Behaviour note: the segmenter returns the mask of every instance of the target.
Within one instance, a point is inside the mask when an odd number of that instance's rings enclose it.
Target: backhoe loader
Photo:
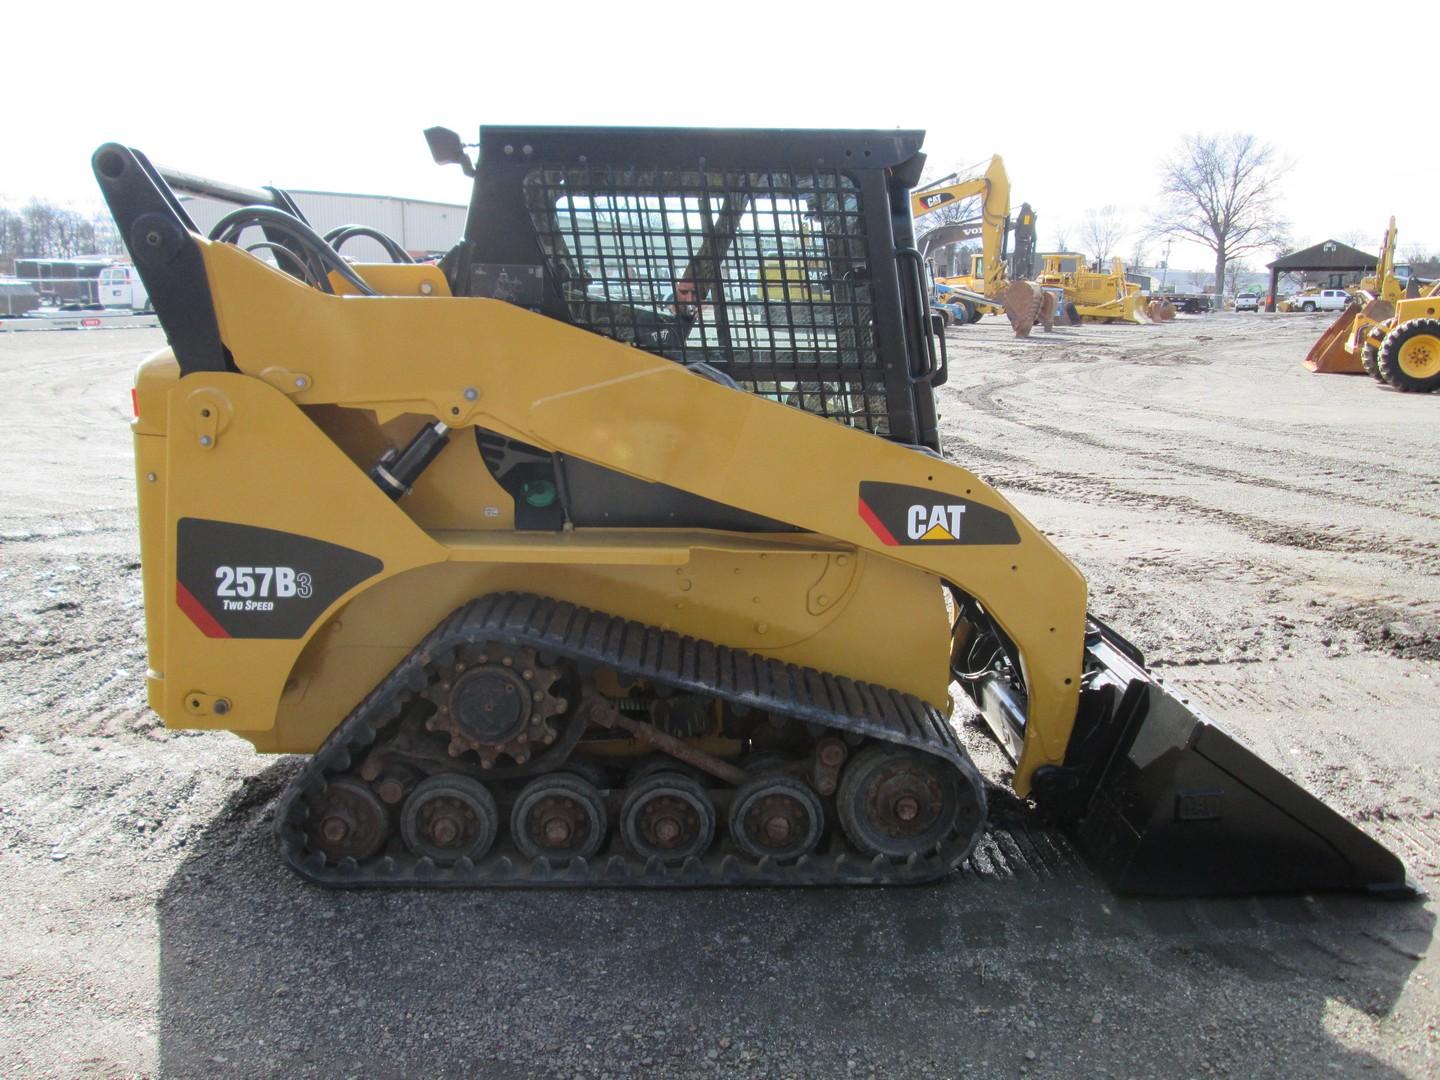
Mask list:
[[[923,163],[921,131],[794,131],[482,127],[475,162],[454,132],[430,129],[431,154],[475,179],[464,236],[438,265],[347,263],[282,192],[204,184],[240,205],[201,236],[174,190],[196,180],[159,170],[140,152],[112,142],[94,152],[93,170],[151,296],[170,345],[138,368],[134,430],[150,703],[170,727],[231,730],[264,752],[310,755],[280,798],[274,825],[282,855],[302,877],[331,886],[611,886],[812,885],[931,882],[960,867],[986,829],[988,788],[952,724],[978,709],[1014,760],[1013,791],[1068,827],[1116,888],[1158,894],[1335,888],[1402,896],[1411,889],[1395,855],[1241,747],[1146,669],[1140,652],[1088,610],[1084,577],[1003,495],[940,452],[934,394],[948,374],[943,338],[929,312],[908,202]],[[802,247],[819,283],[754,312],[768,257]]]
[[[1367,374],[1404,392],[1430,392],[1440,388],[1440,282],[1424,286],[1416,279],[1399,277],[1394,261],[1397,237],[1396,220],[1391,216],[1382,243],[1380,256],[1374,273],[1365,277],[1356,287],[1347,306],[1310,349],[1303,362],[1309,370],[1319,373]]]

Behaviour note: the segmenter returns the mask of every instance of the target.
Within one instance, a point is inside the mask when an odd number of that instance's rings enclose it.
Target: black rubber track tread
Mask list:
[[[329,886],[584,887],[799,886],[924,883],[955,871],[971,854],[983,834],[984,784],[940,710],[909,694],[782,662],[530,594],[502,593],[473,600],[447,617],[340,724],[281,794],[274,824],[280,850],[292,868],[306,879]],[[609,667],[623,675],[724,698],[732,702],[932,754],[952,765],[980,802],[982,824],[969,836],[951,836],[925,857],[898,862],[846,852],[812,854],[783,866],[720,849],[672,868],[619,851],[555,866],[545,859],[526,860],[507,844],[475,864],[466,859],[448,868],[424,859],[384,852],[360,865],[349,859],[336,864],[307,849],[303,826],[308,811],[304,796],[323,792],[328,777],[349,768],[352,758],[398,715],[407,698],[426,687],[425,667],[435,658],[462,645],[485,641],[532,647],[581,663]]]

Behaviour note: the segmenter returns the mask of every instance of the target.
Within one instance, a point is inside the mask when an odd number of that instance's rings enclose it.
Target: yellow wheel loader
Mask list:
[[[1164,893],[1341,888],[1407,894],[1406,871],[1391,853],[1239,746],[1146,670],[1141,653],[1088,611],[1085,579],[998,491],[940,453],[933,391],[947,375],[908,208],[923,161],[919,131],[735,131],[483,127],[475,165],[454,132],[430,130],[432,154],[475,177],[465,235],[439,265],[348,263],[282,193],[204,185],[243,204],[201,236],[166,178],[140,152],[110,143],[95,151],[94,170],[170,342],[138,370],[134,427],[151,704],[171,727],[232,730],[264,752],[310,754],[277,805],[278,846],[299,875],[330,886],[610,886],[819,885],[934,881],[959,867],[987,828],[987,787],[952,727],[957,712],[980,709],[1015,762],[1013,790],[1072,831],[1116,888]],[[827,283],[755,315],[768,254],[801,246]]]

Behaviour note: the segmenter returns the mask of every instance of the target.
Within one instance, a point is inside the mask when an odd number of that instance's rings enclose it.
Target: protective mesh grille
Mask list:
[[[723,370],[749,391],[880,434],[889,433],[883,372],[875,341],[864,220],[860,192],[851,178],[837,171],[747,173],[583,166],[538,168],[526,178],[527,205],[541,248],[576,325],[687,364],[702,362]]]

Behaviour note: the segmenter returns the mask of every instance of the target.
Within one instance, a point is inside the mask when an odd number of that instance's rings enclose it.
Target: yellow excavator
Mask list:
[[[1008,278],[1006,248],[1011,231],[1009,178],[1000,155],[994,155],[982,174],[963,178],[953,174],[912,192],[910,201],[913,221],[977,195],[982,196],[980,218],[959,225],[962,236],[980,237],[982,253],[972,256],[969,275],[935,277],[932,304],[947,314],[963,312],[969,322],[987,314],[1006,313],[1017,335],[1024,337],[1038,320],[1048,330],[1053,328],[1056,313],[1064,307],[1064,296],[1056,289],[1045,289],[1031,282]],[[1016,257],[1027,264],[1033,257],[1035,242],[1035,213],[1025,203],[1015,224]]]
[[[263,752],[309,755],[279,799],[274,824],[282,855],[302,877],[331,886],[583,886],[838,885],[935,881],[962,865],[986,831],[991,789],[958,739],[954,721],[978,710],[1016,764],[1004,781],[1039,814],[1065,826],[1116,888],[1158,894],[1340,888],[1403,896],[1413,891],[1396,856],[1239,745],[1145,667],[1141,652],[1089,610],[1085,579],[1002,494],[941,452],[934,395],[948,374],[943,333],[930,312],[908,207],[924,161],[920,131],[744,131],[482,127],[476,164],[455,132],[426,132],[436,162],[458,164],[475,182],[464,235],[438,265],[347,262],[281,192],[205,184],[238,206],[202,235],[174,190],[186,181],[115,142],[94,152],[94,171],[170,343],[138,368],[134,433],[150,703],[170,727],[234,731]],[[758,317],[753,304],[768,253],[799,248],[801,230],[825,283]]]
[[[1309,350],[1303,362],[1309,370],[1319,373],[1367,374],[1404,392],[1432,392],[1440,386],[1440,282],[1424,286],[1417,280],[1402,278],[1395,265],[1397,230],[1393,215],[1388,222],[1375,272],[1361,280],[1345,309]]]

